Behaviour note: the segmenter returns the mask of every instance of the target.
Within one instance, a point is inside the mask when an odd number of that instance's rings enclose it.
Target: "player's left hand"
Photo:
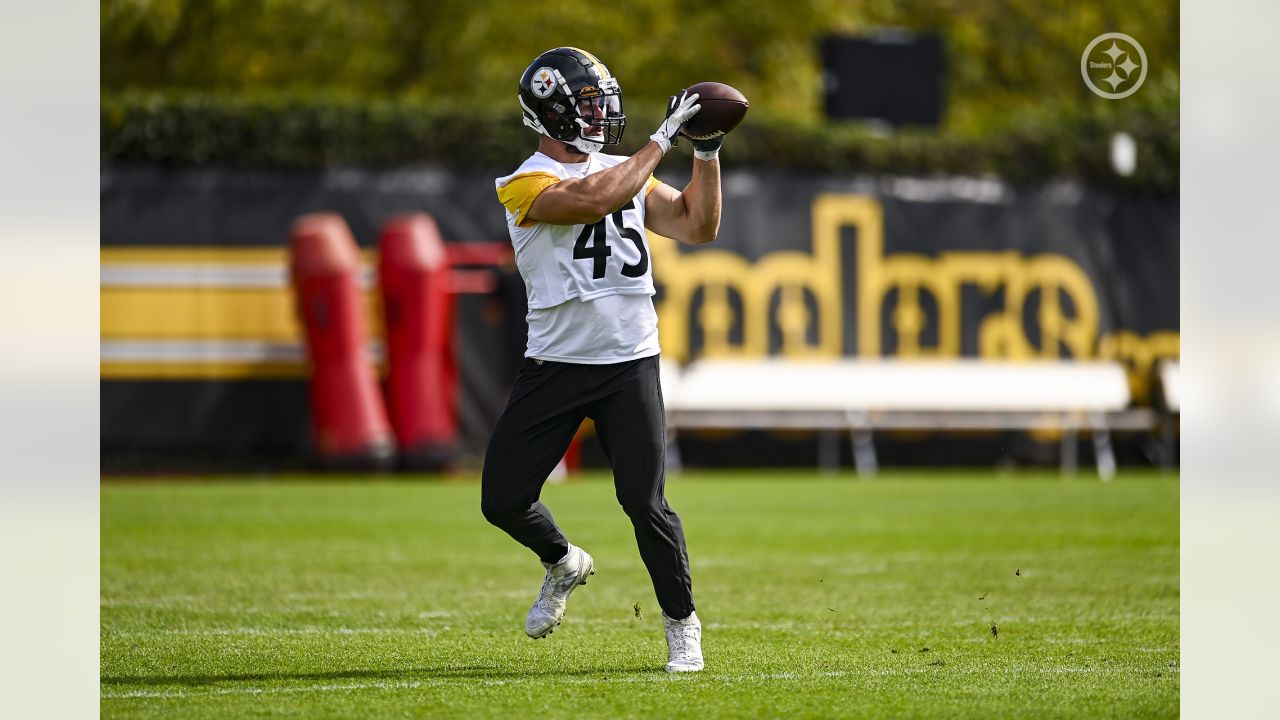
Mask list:
[[[726,134],[722,133],[715,137],[706,139],[695,139],[689,138],[694,150],[695,157],[699,159],[709,161],[717,158],[719,151],[723,144]]]
[[[699,94],[691,94],[686,90],[682,90],[679,95],[672,96],[669,102],[666,116],[662,124],[650,138],[660,146],[664,154],[669,150],[675,141],[681,127],[702,108],[697,103]]]

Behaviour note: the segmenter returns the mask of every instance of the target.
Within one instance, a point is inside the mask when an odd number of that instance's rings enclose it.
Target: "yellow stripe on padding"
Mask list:
[[[279,342],[296,342],[301,340],[302,332],[291,290],[287,288],[226,289],[222,288],[132,288],[103,288],[100,293],[100,310],[101,337],[105,340],[144,339],[240,339]],[[382,337],[383,331],[379,301],[376,293],[366,292],[363,299],[367,329],[371,337]]]
[[[283,247],[127,247],[100,248],[104,280],[100,290],[100,335],[103,342],[103,358],[100,362],[100,378],[111,380],[203,380],[300,379],[308,376],[308,364],[296,355],[304,352],[304,334],[287,277],[288,249]],[[361,294],[369,342],[379,343],[384,336],[380,299],[372,287]],[[276,277],[270,269],[280,269],[279,281],[227,287],[187,271],[219,270],[232,279],[236,270],[247,270],[252,277]],[[226,350],[243,347],[242,343],[298,348],[289,357],[248,357]],[[172,283],[133,282],[128,278],[145,275],[134,270],[174,274]],[[362,250],[363,272],[376,265],[376,250]],[[175,356],[164,349],[175,344],[193,347]],[[106,353],[123,345],[131,349],[122,355]],[[378,362],[379,374],[385,373],[385,362]],[[109,273],[120,275],[108,282]]]
[[[239,265],[267,265],[287,267],[289,260],[287,247],[242,247],[238,248],[216,247],[170,247],[118,246],[100,248],[100,260],[102,266],[148,264]],[[378,255],[376,249],[360,249],[361,260],[366,264],[376,266]]]
[[[126,247],[100,248],[101,265],[170,264],[192,264],[197,265],[218,264],[286,266],[288,262],[287,249],[283,247],[252,247],[236,248],[214,247],[149,247],[130,246]]]
[[[259,379],[300,379],[309,376],[309,367],[307,363],[291,362],[270,363],[243,361],[183,362],[150,362],[140,361],[118,362],[103,361],[100,365],[100,378],[110,380],[236,380]]]

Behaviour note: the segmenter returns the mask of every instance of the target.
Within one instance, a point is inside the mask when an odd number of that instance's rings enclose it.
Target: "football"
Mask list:
[[[747,98],[738,90],[726,84],[715,82],[702,82],[689,87],[688,91],[699,95],[698,105],[702,108],[681,129],[680,134],[693,139],[706,139],[725,134],[736,128],[746,115],[749,105]]]

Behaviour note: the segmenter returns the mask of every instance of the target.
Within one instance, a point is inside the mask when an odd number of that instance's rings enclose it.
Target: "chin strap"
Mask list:
[[[596,142],[579,139],[577,140],[564,143],[576,151],[588,154],[593,154],[602,150],[604,144]]]

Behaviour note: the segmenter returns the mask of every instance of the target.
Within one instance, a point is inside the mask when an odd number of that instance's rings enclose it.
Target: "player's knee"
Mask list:
[[[520,509],[516,507],[512,500],[510,493],[502,492],[504,485],[499,479],[505,469],[487,459],[482,470],[481,495],[481,512],[488,522],[499,527],[503,526],[504,522]]]
[[[517,508],[513,507],[510,502],[505,502],[497,498],[483,498],[481,502],[481,511],[484,517],[489,523],[498,527],[503,527],[519,512]]]
[[[617,500],[627,515],[633,518],[649,516],[661,512],[662,506],[661,498],[647,493],[617,493]]]

